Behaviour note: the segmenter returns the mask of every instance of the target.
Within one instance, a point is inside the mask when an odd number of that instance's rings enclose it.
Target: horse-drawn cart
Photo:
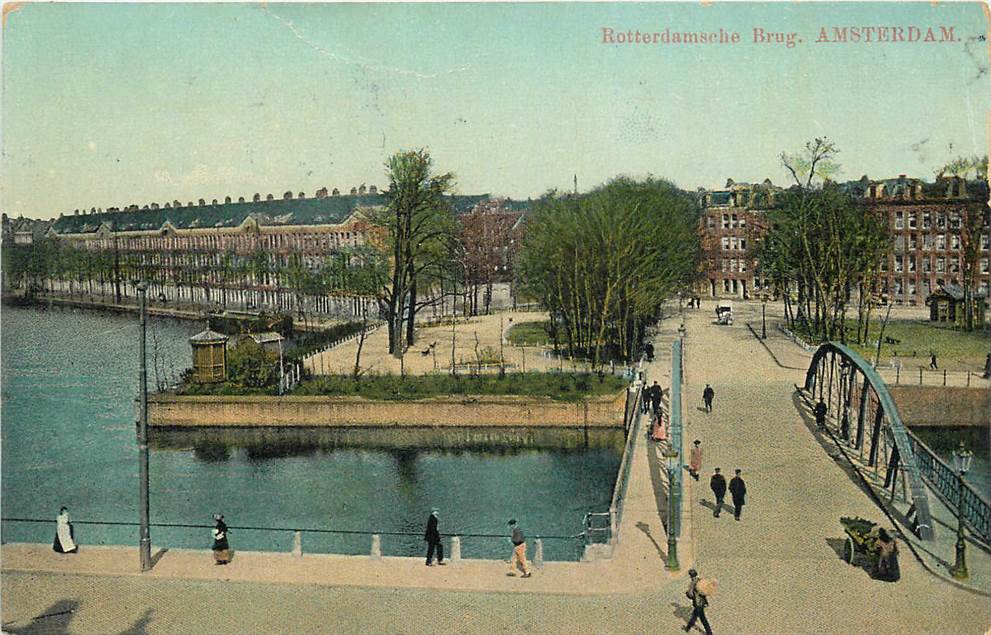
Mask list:
[[[859,557],[867,557],[872,567],[877,567],[879,551],[877,527],[876,523],[859,517],[842,517],[840,520],[847,535],[842,556],[847,563],[854,564]]]

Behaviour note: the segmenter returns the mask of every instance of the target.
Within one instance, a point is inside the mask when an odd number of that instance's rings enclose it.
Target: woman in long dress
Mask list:
[[[222,515],[218,514],[214,516],[216,524],[212,531],[213,541],[212,549],[215,561],[215,564],[222,565],[229,563],[231,559],[228,538],[227,539],[228,529]]]
[[[654,441],[662,442],[667,440],[667,429],[665,425],[662,412],[657,414],[654,425],[654,428],[651,436]]]
[[[69,516],[68,511],[66,507],[61,507],[57,520],[57,529],[53,544],[53,551],[60,553],[77,553],[78,547],[74,540],[74,531]]]

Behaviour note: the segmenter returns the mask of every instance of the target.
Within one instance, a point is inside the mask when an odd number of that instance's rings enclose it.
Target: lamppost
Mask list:
[[[675,471],[680,469],[678,451],[670,447],[662,453],[668,474],[668,482],[667,519],[666,528],[668,548],[667,562],[664,567],[670,571],[676,571],[680,569],[677,556],[677,541],[674,530],[674,519],[675,497],[674,479]]]
[[[965,579],[969,576],[966,565],[965,551],[963,504],[964,476],[969,469],[972,458],[972,452],[961,442],[960,446],[953,452],[954,467],[958,473],[958,503],[957,507],[958,525],[955,562],[950,572],[953,577],[959,579]]]
[[[149,456],[147,427],[148,421],[147,374],[146,357],[147,283],[141,282],[136,285],[139,300],[141,329],[139,379],[140,410],[138,423],[137,438],[139,453],[139,479],[140,483],[139,496],[139,550],[140,568],[142,572],[151,570],[151,552],[149,500]]]
[[[768,299],[767,293],[762,293],[761,297],[762,313],[762,332],[761,339],[766,339],[766,306]]]

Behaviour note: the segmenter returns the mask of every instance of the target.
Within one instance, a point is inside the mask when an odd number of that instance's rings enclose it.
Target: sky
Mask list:
[[[386,184],[383,162],[398,150],[427,147],[438,170],[454,172],[459,193],[536,197],[552,188],[588,190],[618,175],[664,177],[687,189],[723,186],[727,180],[788,182],[778,156],[823,135],[838,145],[842,179],[912,175],[931,179],[936,168],[956,156],[987,153],[989,100],[987,21],[979,3],[718,3],[668,4],[25,4],[5,16],[2,47],[2,210],[12,216],[48,218],[88,208],[272,194]],[[954,42],[815,43],[821,27],[876,26],[953,27]],[[739,44],[623,44],[603,42],[603,28],[652,32],[739,32]],[[796,46],[753,41],[753,29],[798,34]]]

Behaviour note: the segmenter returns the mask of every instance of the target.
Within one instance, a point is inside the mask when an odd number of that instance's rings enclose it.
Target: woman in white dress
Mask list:
[[[69,516],[68,511],[66,507],[61,507],[57,520],[57,529],[53,545],[53,550],[59,553],[77,553],[78,547],[74,540],[74,531]]]

